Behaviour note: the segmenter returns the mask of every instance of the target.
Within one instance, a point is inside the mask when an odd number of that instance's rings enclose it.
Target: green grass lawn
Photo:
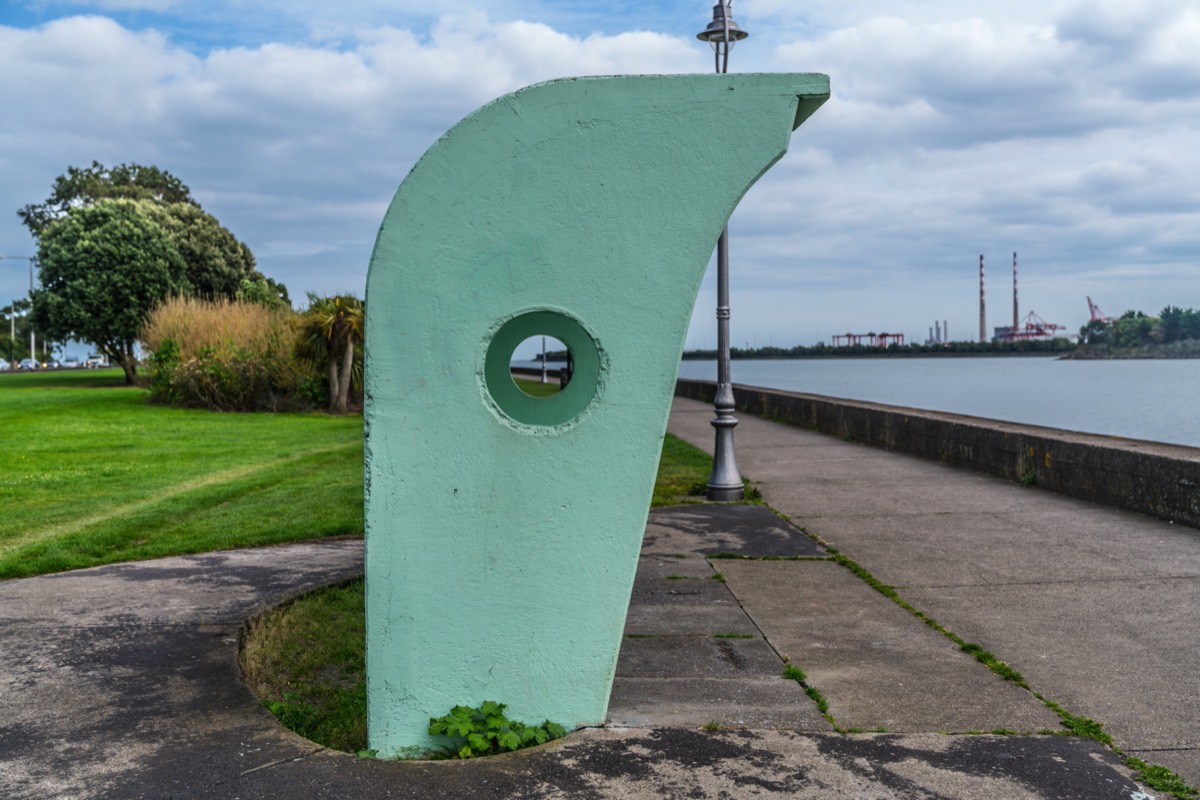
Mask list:
[[[0,472],[0,578],[17,577],[120,561],[362,532],[362,417],[337,417],[321,414],[220,414],[147,405],[145,390],[124,386],[120,370],[0,374],[0,427],[5,443]]]
[[[324,414],[225,414],[148,405],[145,390],[125,386],[120,369],[91,371],[54,371],[0,375],[0,428],[5,442],[0,478],[0,578],[14,578],[116,562],[346,534],[361,535],[363,528],[363,441],[361,416],[337,417]],[[668,435],[654,495],[655,506],[683,502],[702,489],[711,463],[705,454]],[[558,390],[558,386],[529,382],[528,392]]]

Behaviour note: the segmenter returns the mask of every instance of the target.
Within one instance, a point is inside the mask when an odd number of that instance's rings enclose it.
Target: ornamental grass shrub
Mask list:
[[[296,357],[297,315],[289,309],[279,309],[242,301],[222,299],[212,301],[177,296],[160,304],[150,315],[143,329],[143,344],[153,353],[150,385],[152,401],[183,407],[201,407],[221,411],[297,410],[313,406],[314,392],[319,398],[319,384],[310,367]]]

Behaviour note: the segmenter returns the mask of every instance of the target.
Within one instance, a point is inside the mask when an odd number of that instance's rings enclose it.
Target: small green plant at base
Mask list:
[[[716,732],[722,729],[722,724],[716,721],[710,721],[702,725],[701,729],[708,732]]]
[[[431,718],[428,729],[430,735],[447,737],[451,743],[446,752],[451,756],[464,759],[496,754],[538,745],[566,735],[565,727],[548,720],[539,725],[529,725],[508,719],[504,713],[507,705],[493,701],[484,701],[479,707],[455,706],[450,713],[441,717]]]
[[[724,632],[726,633],[715,633],[713,638],[728,639],[750,639],[754,638],[754,634],[748,633]]]
[[[712,579],[722,583],[726,582],[725,576],[719,572],[715,572],[711,577]]]
[[[687,580],[691,579],[691,576],[681,575],[668,575],[665,580]]]
[[[1037,481],[1037,472],[1035,463],[1031,460],[1027,460],[1023,462],[1022,468],[1019,474],[1018,481],[1022,486],[1029,487],[1035,486]]]

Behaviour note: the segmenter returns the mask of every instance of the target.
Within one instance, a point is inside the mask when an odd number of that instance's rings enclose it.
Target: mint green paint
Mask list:
[[[602,367],[601,355],[595,342],[579,322],[564,314],[546,310],[539,310],[522,314],[506,321],[493,336],[487,350],[484,373],[487,392],[502,414],[517,423],[542,426],[553,426],[568,423],[588,407],[597,395]],[[512,378],[510,366],[514,349],[525,339],[539,335],[551,336],[562,342],[572,355],[574,370],[568,385],[558,394],[548,397],[531,397],[518,389]]]
[[[763,74],[573,79],[540,84],[498,99],[458,123],[429,150],[400,186],[380,229],[368,276],[366,407],[368,719],[371,746],[385,756],[413,755],[433,744],[426,732],[429,717],[491,698],[508,704],[510,717],[538,722],[548,717],[569,727],[603,722],[686,326],[719,231],[746,190],[786,151],[791,132],[829,96],[826,75]],[[563,393],[543,400],[523,396],[502,373],[512,345],[542,332],[564,341],[577,356],[576,378]]]

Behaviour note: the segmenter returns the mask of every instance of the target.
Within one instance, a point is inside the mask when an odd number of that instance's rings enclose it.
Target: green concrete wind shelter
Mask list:
[[[438,743],[426,733],[430,717],[490,699],[508,704],[511,719],[560,722],[568,728],[603,723],[687,324],[715,241],[743,194],[787,150],[791,133],[829,97],[828,77],[820,74],[744,74],[579,78],[538,84],[497,99],[465,118],[434,144],[403,181],[383,220],[368,273],[366,349],[366,556],[368,721],[370,746],[383,757],[416,756]],[[531,398],[515,387],[508,369],[513,350],[525,337],[544,334],[563,341],[574,359],[574,376],[561,394]]]

